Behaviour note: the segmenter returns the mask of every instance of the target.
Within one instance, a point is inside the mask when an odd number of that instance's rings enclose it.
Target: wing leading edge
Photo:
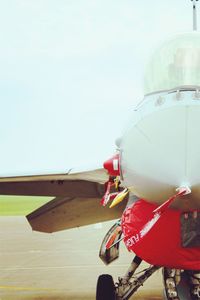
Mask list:
[[[33,176],[9,177],[0,177],[0,195],[12,195],[35,196],[61,196],[65,197],[66,196],[71,197],[75,196],[88,197],[94,197],[101,196],[103,192],[103,186],[107,178],[106,173],[104,169],[97,169],[97,170],[75,173],[72,170],[66,174],[43,175]]]

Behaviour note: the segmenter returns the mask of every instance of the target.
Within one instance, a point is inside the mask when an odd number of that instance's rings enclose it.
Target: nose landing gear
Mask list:
[[[122,280],[124,279],[120,277],[118,282],[114,284],[114,282],[111,276],[106,274],[105,275],[101,275],[98,280],[96,294],[96,300],[127,300],[137,291],[139,287],[143,285],[146,280],[156,271],[160,268],[156,266],[150,266],[150,267],[142,271],[137,274],[132,276],[126,283]]]

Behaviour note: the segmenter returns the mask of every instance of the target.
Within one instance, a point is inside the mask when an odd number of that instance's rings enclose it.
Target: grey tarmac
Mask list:
[[[107,273],[112,275],[116,279],[124,274],[134,255],[128,252],[121,242],[120,258],[114,262],[109,266],[105,266],[98,257],[99,248],[102,240],[106,232],[113,223],[113,221],[69,230],[51,234],[45,234],[32,231],[24,217],[0,217],[0,300],[80,300],[89,300],[95,299],[95,292],[97,279],[100,274]],[[158,270],[132,298],[136,300],[142,299],[154,300],[158,300],[162,299],[162,281],[161,270]]]

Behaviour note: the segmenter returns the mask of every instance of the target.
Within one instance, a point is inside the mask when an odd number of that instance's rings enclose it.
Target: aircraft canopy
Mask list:
[[[187,86],[200,86],[200,34],[196,32],[191,32],[193,33],[182,34],[175,37],[169,40],[162,45],[157,50],[153,55],[146,69],[145,80],[145,94],[161,91],[168,90],[178,87]]]

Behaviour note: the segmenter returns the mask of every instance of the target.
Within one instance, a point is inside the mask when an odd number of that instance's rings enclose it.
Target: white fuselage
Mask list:
[[[183,186],[188,186],[191,190],[191,194],[178,199],[174,202],[173,206],[184,210],[200,208],[200,94],[198,89],[188,90],[179,90],[175,89],[171,91],[152,94],[145,97],[143,102],[135,109],[130,126],[123,135],[120,145],[121,160],[120,164],[122,177],[125,185],[131,188],[134,194],[147,200],[153,202],[160,204],[176,193],[177,188]]]

